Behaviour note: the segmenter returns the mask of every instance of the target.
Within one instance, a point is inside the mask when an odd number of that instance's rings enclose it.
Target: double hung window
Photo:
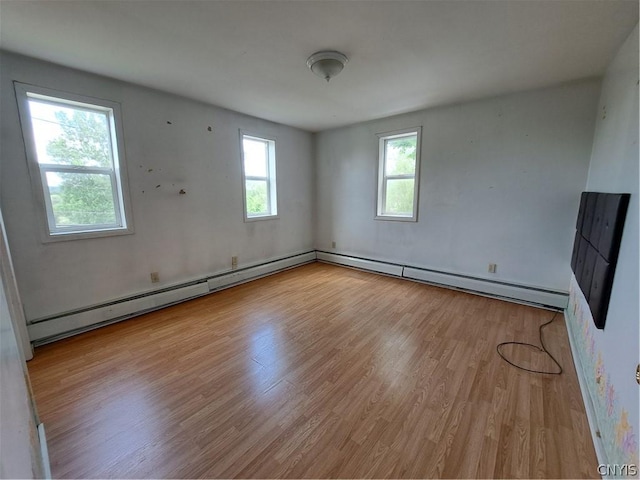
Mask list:
[[[125,180],[120,126],[119,105],[113,102],[78,96],[23,84],[15,84],[30,171],[46,224],[46,239],[66,239],[129,233],[131,229],[125,204]]]
[[[275,154],[275,140],[251,135],[241,132],[241,146],[242,158],[245,220],[252,220],[277,217],[276,161]]]
[[[417,215],[419,180],[420,146],[421,127],[413,129],[379,135],[379,163],[378,184],[377,219],[417,221]]]

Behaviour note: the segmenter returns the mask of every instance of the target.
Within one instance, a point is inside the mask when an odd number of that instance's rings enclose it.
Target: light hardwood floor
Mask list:
[[[552,317],[549,311],[319,263],[315,263],[35,349],[35,358],[28,364],[39,413],[46,426],[53,477],[185,478],[206,477],[276,478],[280,477],[349,478],[357,477],[466,478],[597,477],[597,463],[561,314],[545,331],[547,344],[566,370],[560,377],[523,372],[503,362],[494,351],[497,343],[510,340],[538,343],[538,326]],[[535,368],[552,368],[548,361],[528,347],[509,347],[504,350],[517,361]]]

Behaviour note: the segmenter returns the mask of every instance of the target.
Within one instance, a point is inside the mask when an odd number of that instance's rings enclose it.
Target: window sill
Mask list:
[[[382,215],[378,215],[374,217],[375,220],[388,221],[406,222],[410,222],[417,223],[417,217],[400,216]]]
[[[277,219],[280,217],[277,215],[263,215],[261,216],[257,216],[249,217],[245,216],[244,221],[246,222],[250,222],[268,220]]]
[[[123,228],[99,230],[78,231],[66,233],[43,233],[42,243],[53,243],[65,241],[81,240],[117,236],[133,234],[135,232],[131,226],[127,228]]]

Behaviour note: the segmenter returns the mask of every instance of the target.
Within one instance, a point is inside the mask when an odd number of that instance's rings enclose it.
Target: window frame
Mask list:
[[[244,221],[249,222],[274,219],[279,218],[278,211],[277,178],[276,143],[276,138],[274,137],[257,134],[241,129],[239,131],[239,139],[242,179],[242,187],[243,209]],[[245,169],[245,163],[244,140],[245,138],[266,143],[267,161],[267,177],[255,176],[247,176]],[[267,188],[267,197],[269,210],[267,214],[249,215],[247,208],[247,181],[262,181],[266,182]]]
[[[15,90],[29,173],[31,178],[33,194],[35,198],[41,220],[41,238],[44,243],[51,242],[133,234],[133,220],[130,203],[124,144],[124,137],[120,104],[112,101],[18,82],[13,82]],[[104,113],[108,122],[113,167],[81,166],[47,163],[39,164],[34,131],[29,103],[30,98],[42,102],[90,112]],[[85,226],[58,227],[55,222],[49,183],[46,176],[50,172],[109,175],[113,196],[116,221],[114,224],[96,224]]]
[[[414,222],[418,221],[419,188],[420,182],[421,144],[422,126],[408,128],[375,134],[378,138],[378,170],[377,181],[376,212],[375,219],[389,221]],[[386,175],[386,141],[413,135],[416,135],[416,148],[415,171],[413,175],[404,174],[390,176]],[[402,215],[385,213],[385,206],[387,183],[389,179],[414,179],[414,191],[412,209],[412,215]]]

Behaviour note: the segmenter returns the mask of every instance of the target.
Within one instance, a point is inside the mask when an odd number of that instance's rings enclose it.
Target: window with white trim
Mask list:
[[[241,147],[245,216],[245,220],[253,220],[277,217],[276,159],[275,154],[275,140],[252,135],[241,132]]]
[[[46,222],[46,239],[69,239],[131,233],[125,206],[123,166],[123,153],[120,142],[119,105],[112,102],[74,95],[33,86],[16,83],[16,90],[32,182],[40,190],[35,193],[40,202]]]
[[[418,192],[419,188],[420,144],[421,127],[383,134],[379,134],[379,165],[378,180],[377,219],[408,221],[417,221]]]

